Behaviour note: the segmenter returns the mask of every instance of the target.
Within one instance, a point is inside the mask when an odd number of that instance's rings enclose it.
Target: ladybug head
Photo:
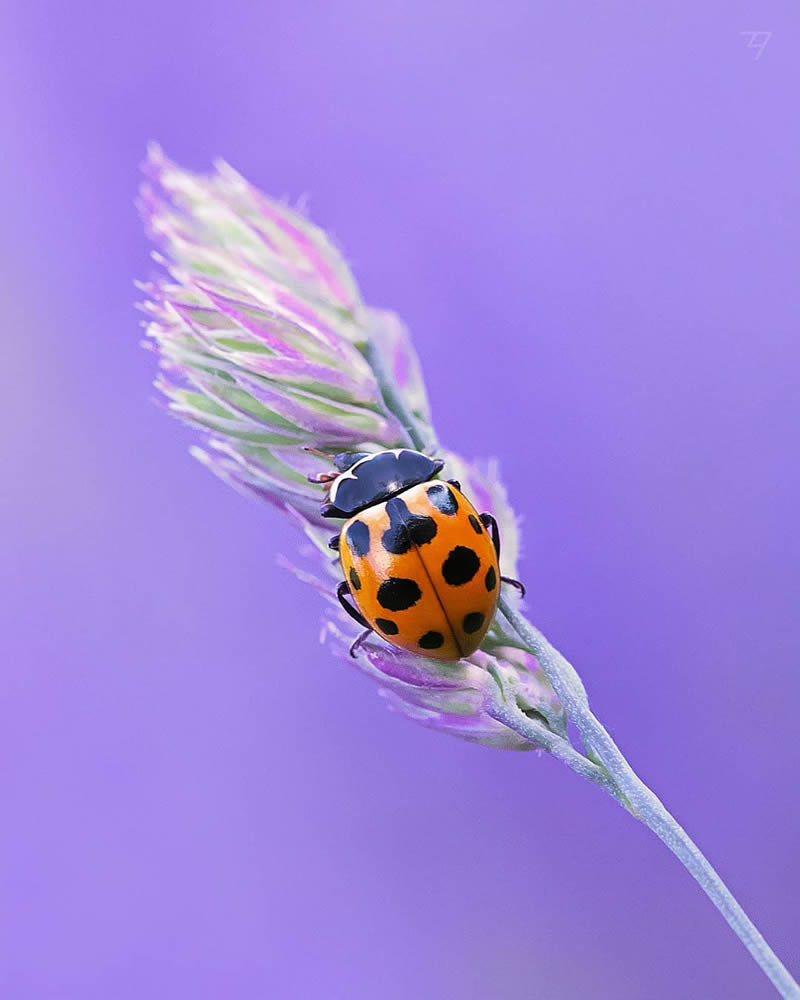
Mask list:
[[[371,453],[367,452],[343,452],[335,455],[333,461],[335,467],[339,473],[345,472],[358,462],[369,457]]]
[[[385,500],[413,486],[434,478],[444,466],[444,462],[407,448],[373,453],[339,453],[333,460],[339,475],[324,479],[329,485],[328,498],[321,508],[322,517],[346,518],[368,507]]]

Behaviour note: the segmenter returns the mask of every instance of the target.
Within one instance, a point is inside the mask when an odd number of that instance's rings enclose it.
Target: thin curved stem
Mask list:
[[[487,714],[508,727],[534,745],[548,752],[581,776],[599,785],[624,805],[626,804],[606,768],[591,761],[576,750],[569,741],[555,733],[545,725],[527,715],[517,703],[512,692],[504,692],[499,682],[494,688],[486,708]]]
[[[577,672],[540,632],[501,597],[499,608],[528,651],[534,655],[570,717],[578,728],[588,754],[596,755],[602,767],[586,757],[525,714],[507,698],[494,698],[487,709],[493,716],[536,745],[546,749],[576,772],[603,787],[656,834],[681,862],[714,903],[784,1000],[800,1000],[800,988],[700,850],[654,794],[635,773],[607,731],[591,712],[585,690]],[[378,347],[369,341],[365,353],[382,391],[386,407],[403,425],[414,448],[424,451],[428,444],[418,428],[417,421],[397,391]]]
[[[579,730],[583,739],[603,764],[617,789],[627,800],[634,815],[649,827],[676,856],[697,881],[719,910],[782,997],[793,1000],[800,1000],[800,988],[703,854],[658,798],[635,773],[605,728],[592,713],[585,698],[576,695],[572,680],[575,670],[535,627],[501,598],[500,605],[502,612],[533,654]]]

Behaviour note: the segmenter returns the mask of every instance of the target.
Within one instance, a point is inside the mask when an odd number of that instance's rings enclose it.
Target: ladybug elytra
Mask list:
[[[499,575],[500,538],[497,524],[492,514],[478,514],[455,479],[444,482],[436,479],[445,462],[406,448],[372,453],[340,453],[333,458],[335,472],[310,478],[327,486],[328,495],[320,510],[324,517],[346,519],[339,533],[330,538],[330,548],[338,551],[344,578],[336,593],[344,609],[366,629],[350,647],[353,657],[363,640],[374,631],[396,647],[440,660],[456,660],[475,652],[494,618],[501,580],[525,590],[519,582]]]

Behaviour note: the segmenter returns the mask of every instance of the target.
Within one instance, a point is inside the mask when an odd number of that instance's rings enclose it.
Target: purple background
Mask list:
[[[398,309],[415,332],[443,440],[470,455],[497,454],[524,525],[530,615],[580,667],[596,708],[642,774],[695,836],[778,952],[798,973],[798,648],[798,313],[800,9],[796,3],[504,3],[145,3],[14,5],[0,40],[4,430],[0,763],[0,993],[9,999],[280,998],[771,998],[772,990],[705,897],[656,839],[598,791],[550,760],[461,745],[385,712],[370,684],[319,649],[315,599],[274,562],[296,542],[284,520],[220,485],[186,454],[192,435],[153,406],[153,358],[139,349],[132,278],[149,274],[148,249],[132,205],[146,140],[157,137],[176,160],[202,170],[219,154],[273,195],[310,193],[312,214],[344,244],[369,302]],[[773,32],[759,59],[741,31]]]

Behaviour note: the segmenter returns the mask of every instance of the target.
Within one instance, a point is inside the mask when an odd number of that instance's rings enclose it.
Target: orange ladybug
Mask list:
[[[311,478],[313,482],[326,484],[329,493],[321,508],[322,517],[346,519],[339,533],[331,538],[329,546],[338,552],[345,577],[336,593],[344,609],[366,629],[350,647],[353,657],[366,637],[375,632],[395,646],[428,657],[454,661],[477,650],[495,614],[501,580],[525,591],[518,581],[499,575],[500,538],[497,524],[492,514],[478,514],[455,480],[436,480],[445,462],[406,448],[374,453],[341,453],[334,457],[335,472]]]

